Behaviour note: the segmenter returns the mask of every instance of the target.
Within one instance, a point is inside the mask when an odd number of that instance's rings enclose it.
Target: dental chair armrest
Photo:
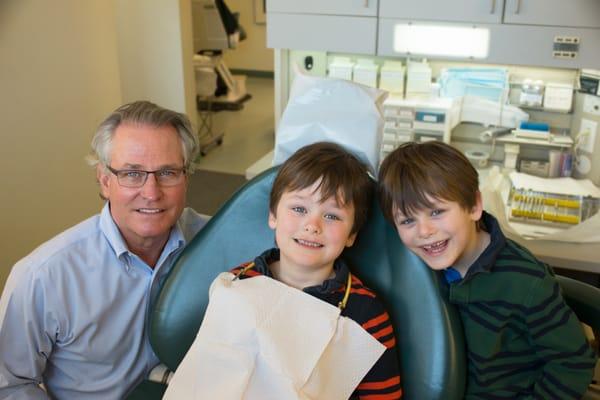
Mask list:
[[[580,321],[590,326],[596,332],[600,332],[600,289],[586,283],[562,276],[556,274],[556,278],[562,289],[564,298],[566,302],[575,313]]]
[[[162,399],[168,384],[173,374],[165,364],[157,364],[150,372],[147,378],[140,384],[136,387],[134,391],[127,396],[126,400],[158,400]]]
[[[144,380],[124,399],[127,400],[161,400],[166,392],[167,386],[166,384]]]

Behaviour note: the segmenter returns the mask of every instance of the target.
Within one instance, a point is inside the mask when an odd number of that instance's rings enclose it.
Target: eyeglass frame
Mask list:
[[[150,174],[154,174],[157,185],[164,187],[173,187],[179,185],[181,181],[171,185],[164,185],[164,183],[160,181],[156,174],[163,171],[176,171],[180,173],[185,176],[187,173],[187,167],[175,168],[163,168],[156,170],[149,171],[136,169],[120,169],[122,170],[115,169],[108,165],[105,166],[111,173],[115,175],[120,186],[130,188],[139,188],[143,187],[146,183]],[[144,178],[142,183],[138,186],[133,186],[123,185],[119,177],[119,173],[123,173],[126,172],[135,172],[144,174]]]

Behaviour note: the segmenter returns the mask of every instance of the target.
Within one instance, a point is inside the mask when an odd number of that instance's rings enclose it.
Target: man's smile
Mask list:
[[[164,209],[154,208],[139,208],[134,211],[144,214],[155,214],[159,213],[164,212]]]

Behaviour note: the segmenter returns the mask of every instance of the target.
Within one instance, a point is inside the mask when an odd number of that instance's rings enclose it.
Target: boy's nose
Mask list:
[[[435,227],[430,221],[419,222],[418,228],[419,236],[422,238],[428,238],[432,236],[435,232]]]
[[[320,233],[321,230],[319,222],[314,219],[309,219],[311,220],[307,221],[304,228],[305,232],[310,232],[308,233],[315,234]]]

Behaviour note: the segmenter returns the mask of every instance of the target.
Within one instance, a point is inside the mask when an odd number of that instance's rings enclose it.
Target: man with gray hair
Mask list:
[[[67,230],[39,247],[13,267],[0,300],[0,399],[121,399],[159,363],[148,341],[146,314],[161,282],[186,244],[207,222],[193,210],[184,207],[188,178],[200,146],[186,116],[144,101],[122,105],[101,123],[92,141],[93,154],[87,159],[95,167],[101,195],[106,201],[101,213]]]

